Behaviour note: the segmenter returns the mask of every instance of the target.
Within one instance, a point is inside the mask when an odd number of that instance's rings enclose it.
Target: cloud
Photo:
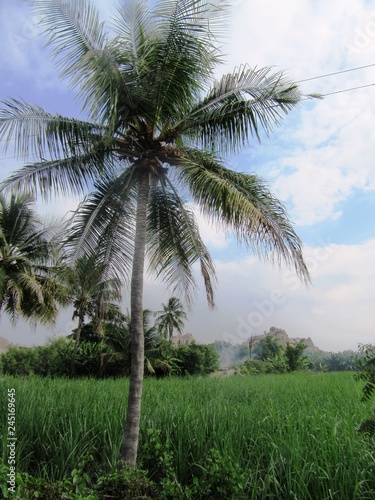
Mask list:
[[[266,66],[273,65],[281,69],[290,71],[296,79],[300,79],[315,76],[325,68],[331,70],[339,66],[348,51],[347,45],[356,36],[356,29],[365,26],[366,20],[370,18],[370,10],[368,4],[363,0],[353,2],[349,0],[325,2],[321,1],[316,2],[305,0],[288,0],[287,9],[284,3],[271,0],[249,2],[244,0],[237,5],[232,11],[232,22],[229,39],[230,47],[230,59],[236,65],[247,62],[251,65]]]
[[[46,50],[43,46],[46,40],[41,37],[36,18],[32,17],[30,8],[22,2],[3,2],[1,6],[0,19],[0,43],[3,48],[0,61],[0,68],[3,74],[1,85],[7,93],[14,96],[15,88],[18,92],[22,81],[26,90],[35,87],[40,91],[53,88],[55,92],[61,90],[66,91],[66,86],[59,78],[51,58],[46,57]]]
[[[280,271],[270,266],[263,264],[253,257],[224,263],[216,262],[219,285],[216,296],[217,310],[212,312],[208,311],[202,294],[190,317],[189,329],[200,342],[208,342],[218,339],[241,343],[252,335],[260,334],[274,326],[285,329],[291,337],[311,337],[316,345],[325,350],[340,351],[347,349],[356,349],[359,343],[373,342],[375,287],[375,269],[371,264],[375,250],[375,239],[361,245],[325,245],[306,248],[305,253],[312,275],[312,286],[308,289],[298,281],[293,272],[284,268]]]
[[[293,220],[300,225],[307,225],[340,216],[340,203],[350,197],[355,189],[375,190],[375,174],[373,154],[373,146],[375,139],[375,131],[371,124],[375,121],[375,102],[368,99],[368,92],[364,90],[356,92],[354,100],[350,93],[328,97],[326,101],[316,104],[313,110],[304,110],[301,116],[301,125],[290,137],[290,145],[286,147],[286,154],[278,163],[270,164],[270,175],[279,198],[288,200],[292,207],[291,212]]]
[[[271,188],[286,203],[292,219],[302,226],[340,217],[343,203],[350,198],[355,189],[375,191],[375,173],[373,156],[375,108],[373,88],[359,90],[328,96],[323,101],[303,102],[291,112],[282,125],[252,155],[264,176],[271,182]],[[354,3],[350,0],[327,2],[289,1],[287,10],[284,4],[273,0],[262,2],[238,2],[233,10],[229,45],[228,68],[245,62],[258,67],[274,65],[276,70],[285,70],[290,77],[296,81],[354,67],[374,63],[369,49],[375,42],[375,11],[363,0]],[[314,92],[324,94],[373,83],[373,67],[301,83],[304,94]],[[350,51],[350,44],[357,46],[355,51]]]

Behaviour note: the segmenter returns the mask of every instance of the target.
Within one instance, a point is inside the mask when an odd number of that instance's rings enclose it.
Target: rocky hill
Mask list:
[[[171,340],[172,344],[176,346],[177,345],[188,345],[195,342],[195,339],[191,333],[185,333],[187,334],[180,335],[176,335],[172,336],[170,340]]]
[[[0,337],[0,353],[2,353],[6,352],[9,347],[10,347],[11,343],[6,339],[2,337]]]
[[[321,350],[315,346],[311,338],[312,337],[305,338],[293,337],[289,337],[285,330],[275,327],[271,327],[269,331],[259,335],[250,338],[240,345],[249,346],[249,342],[252,342],[252,346],[254,346],[261,340],[269,336],[272,336],[278,339],[281,344],[285,346],[288,343],[292,345],[296,344],[302,340],[307,347],[305,352],[315,352]]]

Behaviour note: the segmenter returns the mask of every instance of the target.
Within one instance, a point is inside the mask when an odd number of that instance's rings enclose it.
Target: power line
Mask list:
[[[310,81],[323,78],[337,75],[341,74],[360,70],[375,66],[375,63],[367,65],[358,67],[339,71],[308,78],[306,79],[300,80],[294,83],[301,83],[303,82]]]
[[[327,94],[323,94],[322,97],[328,96],[341,93],[347,92],[364,88],[375,86],[375,83],[371,83],[371,84],[364,85],[356,87],[348,88],[350,89],[345,89],[328,93]]]

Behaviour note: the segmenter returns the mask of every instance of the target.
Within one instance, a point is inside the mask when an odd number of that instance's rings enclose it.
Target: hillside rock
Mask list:
[[[172,336],[171,339],[171,341],[173,345],[188,345],[195,342],[195,339],[191,333],[187,333],[183,335]]]
[[[11,345],[11,344],[8,340],[3,337],[0,337],[0,353],[2,353],[6,352]]]
[[[250,338],[241,345],[248,346],[251,341],[253,347],[261,340],[269,336],[272,336],[278,339],[280,343],[284,346],[288,343],[294,345],[301,341],[307,345],[306,352],[315,352],[319,351],[319,348],[315,346],[311,338],[311,337],[306,338],[294,337],[289,337],[285,330],[272,326],[269,331],[257,336]]]

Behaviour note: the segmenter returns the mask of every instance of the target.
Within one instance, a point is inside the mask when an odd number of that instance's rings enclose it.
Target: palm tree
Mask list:
[[[153,6],[145,0],[120,0],[117,14],[111,27],[114,37],[110,40],[94,6],[87,0],[34,0],[33,4],[41,19],[49,45],[53,47],[60,73],[77,91],[88,119],[73,119],[47,113],[39,107],[17,100],[5,100],[0,115],[0,140],[14,139],[19,155],[33,155],[35,160],[10,176],[2,187],[21,189],[31,185],[42,195],[92,192],[81,204],[74,219],[73,241],[78,256],[101,248],[101,257],[116,272],[130,280],[131,340],[132,358],[128,406],[120,458],[132,468],[136,465],[144,366],[143,306],[143,280],[145,265],[168,284],[173,284],[175,293],[185,292],[188,305],[196,286],[192,265],[199,261],[209,305],[213,306],[214,265],[199,233],[193,212],[186,204],[187,196],[201,207],[206,214],[258,254],[273,262],[292,264],[302,280],[309,281],[308,271],[303,259],[301,245],[283,205],[276,199],[258,176],[229,170],[219,156],[238,151],[254,136],[259,139],[261,132],[270,133],[277,122],[302,99],[297,86],[287,81],[281,73],[241,66],[214,82],[214,70],[223,57],[218,48],[220,35],[225,29],[227,0],[160,0]]]
[[[166,304],[162,304],[163,310],[158,311],[154,314],[158,315],[156,320],[159,330],[166,333],[167,340],[172,340],[173,332],[175,328],[181,336],[183,330],[184,324],[184,319],[187,319],[187,316],[180,301],[177,297],[171,297]]]
[[[72,356],[71,373],[73,377],[75,370],[75,364],[77,352],[80,340],[80,336],[87,316],[93,323],[94,334],[102,335],[102,323],[104,319],[112,318],[121,311],[115,302],[121,301],[121,283],[119,279],[106,277],[106,268],[104,264],[97,261],[96,257],[94,256],[83,256],[76,260],[71,267],[68,266],[62,269],[61,277],[67,288],[70,303],[72,303],[74,310],[72,320],[78,318],[78,325],[76,330],[74,347]]]
[[[54,249],[47,230],[38,219],[32,208],[33,200],[30,195],[25,194],[16,196],[12,194],[8,199],[0,194],[0,314],[3,309],[14,321],[20,316],[28,320],[37,321],[47,323],[55,320],[58,312],[57,303],[63,300],[62,290],[56,279],[55,269],[52,265],[52,260]]]
[[[173,366],[167,361],[173,363],[174,359],[172,356],[168,356],[170,348],[165,339],[160,334],[159,330],[151,320],[154,313],[146,308],[143,312],[143,324],[145,352],[144,359],[144,369],[146,373],[155,373],[155,366],[167,372],[172,370]],[[125,366],[130,366],[131,338],[131,316],[129,312],[117,318],[119,319],[106,327],[105,343],[113,350],[115,354],[121,357]]]

